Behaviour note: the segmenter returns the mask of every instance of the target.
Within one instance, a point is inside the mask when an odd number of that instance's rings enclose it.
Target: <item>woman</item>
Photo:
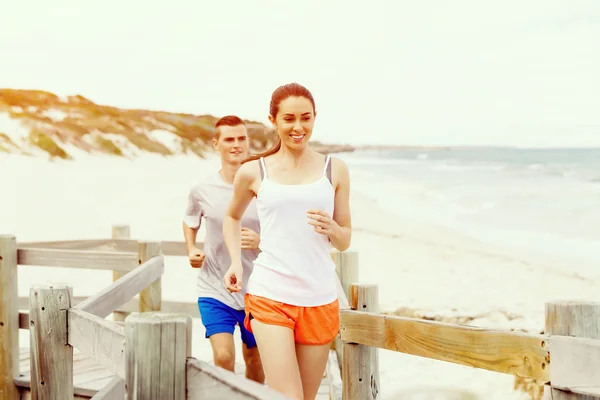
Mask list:
[[[256,260],[246,288],[245,303],[246,317],[244,323],[247,329],[254,333],[268,384],[272,388],[291,398],[301,400],[315,398],[323,376],[331,343],[339,331],[339,305],[337,300],[335,267],[330,255],[331,245],[342,252],[349,247],[351,239],[351,223],[349,201],[349,172],[344,161],[317,153],[308,147],[316,117],[315,104],[312,94],[303,86],[292,83],[277,88],[272,95],[269,119],[277,132],[276,142],[270,150],[246,160],[237,172],[234,182],[234,194],[223,224],[224,237],[232,262],[224,278],[227,289],[233,292],[242,291],[240,220],[247,206],[255,196],[261,231],[260,254]]]

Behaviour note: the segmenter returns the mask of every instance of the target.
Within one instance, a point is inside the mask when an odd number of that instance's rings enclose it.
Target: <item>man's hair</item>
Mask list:
[[[215,139],[218,140],[220,136],[220,131],[219,127],[222,126],[232,126],[245,125],[245,124],[242,119],[237,116],[233,115],[228,115],[221,118],[216,122],[215,127]]]

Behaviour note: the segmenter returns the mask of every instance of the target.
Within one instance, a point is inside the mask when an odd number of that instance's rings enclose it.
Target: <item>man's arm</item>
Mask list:
[[[187,225],[185,221],[183,221],[183,232],[185,240],[186,250],[189,253],[195,249],[196,247],[196,241],[197,235],[199,228],[192,228]]]
[[[205,256],[204,252],[196,247],[196,241],[198,230],[199,230],[203,213],[198,200],[195,194],[194,188],[192,188],[188,196],[188,203],[186,207],[183,223],[183,232],[185,241],[186,249],[190,263],[193,268],[201,268]]]

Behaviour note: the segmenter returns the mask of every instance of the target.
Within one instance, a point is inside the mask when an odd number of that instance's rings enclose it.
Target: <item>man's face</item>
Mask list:
[[[226,162],[235,163],[241,163],[246,158],[247,158],[249,147],[246,125],[238,125],[236,126],[221,126],[218,128],[220,132],[220,136],[218,140],[213,140],[214,148],[220,152],[221,159]]]

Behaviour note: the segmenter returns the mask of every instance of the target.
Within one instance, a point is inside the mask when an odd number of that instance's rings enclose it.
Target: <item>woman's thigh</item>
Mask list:
[[[317,394],[323,378],[331,346],[331,343],[323,345],[310,345],[296,344],[296,352],[303,390],[305,400],[313,400]]]
[[[302,388],[302,384],[296,356],[296,347],[294,341],[294,331],[288,327],[263,323],[253,318],[250,323],[257,343],[263,368],[265,375],[267,385],[271,388],[293,399],[302,400],[304,399]]]

